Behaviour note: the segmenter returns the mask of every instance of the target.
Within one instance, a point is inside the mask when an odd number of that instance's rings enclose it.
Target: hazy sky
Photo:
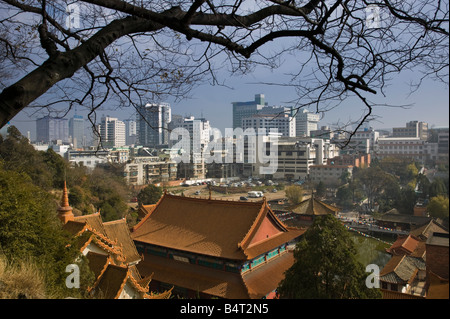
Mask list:
[[[290,86],[274,86],[254,84],[260,82],[272,82],[285,83],[288,78],[282,74],[298,69],[298,62],[286,61],[281,67],[275,71],[259,68],[245,77],[231,77],[225,73],[217,73],[219,82],[226,81],[227,87],[202,85],[191,92],[192,98],[178,102],[167,100],[171,105],[173,114],[202,116],[208,119],[212,126],[222,130],[226,127],[232,127],[232,102],[253,100],[255,95],[260,93],[265,94],[266,101],[271,105],[291,106],[285,102],[296,99],[296,90]],[[374,107],[373,114],[378,118],[369,124],[375,128],[388,128],[404,126],[407,121],[416,120],[427,122],[430,126],[449,126],[449,98],[448,85],[430,80],[425,81],[419,90],[411,94],[409,83],[418,80],[421,75],[408,72],[404,72],[393,79],[384,92],[386,96],[379,94],[373,97],[370,93],[364,94],[367,98],[379,104],[401,105],[412,105],[408,108]],[[352,98],[325,114],[319,125],[331,125],[337,122],[343,123],[359,119],[365,110],[365,106],[357,98]],[[35,120],[45,114],[35,114],[31,109],[25,109],[14,118],[10,123],[16,126],[25,134],[30,131],[32,139],[35,135]],[[112,111],[107,109],[117,109],[116,105],[111,105],[97,112],[98,122],[103,114],[117,117],[122,120],[136,117],[132,108],[121,112]],[[264,53],[283,46],[283,40],[275,41],[261,49]],[[74,112],[69,112],[68,117],[72,116]],[[283,60],[287,55],[282,55]]]
[[[275,80],[278,75],[270,71],[261,70],[245,77],[227,77],[227,87],[203,85],[191,92],[192,98],[176,103],[170,101],[172,108],[172,113],[184,115],[193,115],[197,117],[203,116],[210,121],[211,125],[222,130],[226,127],[232,127],[232,102],[239,101],[252,101],[255,94],[265,94],[266,101],[271,105],[289,105],[284,102],[296,99],[296,91],[291,87],[286,87],[257,84],[257,82]],[[404,105],[411,104],[409,108],[375,107],[372,114],[379,116],[379,119],[370,123],[373,128],[388,128],[404,126],[407,121],[416,120],[427,122],[430,126],[449,126],[449,95],[448,88],[443,83],[430,80],[425,81],[419,90],[410,94],[411,89],[408,83],[420,74],[406,73],[397,78],[385,91],[386,96],[369,97],[380,104]],[[355,120],[359,118],[364,110],[362,103],[356,99],[350,99],[325,115],[318,125],[330,125],[337,122],[346,122],[351,119]],[[40,115],[27,116],[33,113],[29,110],[24,110],[12,120],[11,124],[17,126],[25,136],[29,130],[33,139],[35,135],[35,121]],[[129,109],[121,112],[106,110],[98,111],[99,116],[106,115],[115,116],[122,120],[135,117],[133,110]],[[69,116],[73,115],[72,111]]]

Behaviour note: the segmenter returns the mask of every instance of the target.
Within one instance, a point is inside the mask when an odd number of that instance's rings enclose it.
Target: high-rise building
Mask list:
[[[242,129],[245,130],[249,128],[254,128],[255,132],[259,129],[266,129],[266,132],[275,131],[275,130],[283,136],[290,137],[295,137],[296,131],[295,127],[296,123],[294,118],[287,114],[255,114],[249,117],[244,117],[242,120]]]
[[[51,117],[50,116],[46,116],[41,118],[36,121],[36,142],[49,143],[56,140],[60,140],[65,143],[69,142],[69,134],[68,121],[67,119]]]
[[[169,144],[169,134],[168,126],[171,121],[171,108],[169,103],[148,103],[144,106],[138,107],[136,121],[137,143],[140,145],[151,147],[156,147],[160,145],[165,145]]]
[[[136,144],[137,131],[136,126],[136,121],[131,119],[126,119],[125,121],[124,119],[125,127],[125,141],[126,145],[131,145]]]
[[[312,113],[306,110],[302,110],[304,111],[302,112],[299,111],[295,116],[296,120],[296,136],[299,137],[310,137],[311,130],[312,131],[314,131],[318,129],[318,123],[320,119],[320,115],[318,114]]]
[[[204,151],[210,140],[211,128],[209,121],[204,118],[197,119],[193,116],[181,119],[179,116],[174,116],[174,121],[171,122],[169,126],[171,131],[177,128],[184,128],[188,134],[189,138],[182,138],[178,141],[170,141],[170,146],[175,147],[187,153],[189,151],[190,162],[186,163],[179,163],[178,173],[180,178],[202,179],[206,177],[206,169],[204,157]]]
[[[71,137],[74,148],[77,148],[82,146],[86,146],[86,137],[84,133],[84,121],[83,116],[79,115],[74,115],[73,117],[69,119],[69,136]]]
[[[265,96],[262,94],[255,94],[255,101],[243,102],[232,102],[233,110],[233,129],[241,127],[243,118],[249,117],[255,114],[265,106],[268,104],[265,101]]]
[[[108,117],[103,117],[101,122],[100,129],[100,133],[102,144],[105,147],[110,148],[124,146],[125,144],[125,123],[115,118],[107,116]]]
[[[295,128],[293,133],[289,133],[289,129],[295,127],[295,122],[295,118],[292,118],[292,107],[269,106],[267,102],[265,102],[265,96],[262,94],[255,94],[255,101],[243,102],[233,102],[233,129],[238,128],[242,128],[244,129],[253,127],[255,131],[259,128],[279,128],[279,131],[283,131],[283,136],[294,136],[295,132]],[[290,121],[289,123],[285,121],[288,117]]]

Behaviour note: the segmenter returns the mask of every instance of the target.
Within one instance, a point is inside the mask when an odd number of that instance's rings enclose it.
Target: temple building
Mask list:
[[[264,199],[258,202],[242,202],[221,200],[209,198],[205,199],[171,195],[165,192],[156,205],[140,206],[145,216],[130,232],[138,251],[145,256],[137,267],[143,275],[154,274],[149,287],[153,290],[166,290],[174,286],[173,294],[190,298],[233,298],[241,299],[274,298],[279,283],[284,277],[284,273],[294,262],[293,254],[288,248],[288,244],[303,234],[305,230],[289,227],[284,224],[277,218]]]
[[[314,221],[315,217],[331,214],[335,216],[340,210],[340,209],[332,205],[323,202],[319,200],[312,193],[311,197],[303,201],[291,209],[291,212],[297,215],[297,219],[305,221]]]
[[[93,286],[88,288],[88,291],[93,298],[112,299],[162,299],[169,298],[171,294],[171,288],[160,294],[155,294],[149,291],[149,285],[151,281],[152,273],[145,277],[141,277],[136,265],[142,260],[130,236],[130,231],[125,219],[107,222],[103,222],[99,212],[93,214],[78,216],[74,216],[72,208],[69,204],[66,183],[64,187],[61,203],[58,209],[58,217],[63,223],[63,228],[73,236],[81,254],[88,259],[90,268],[96,277]]]

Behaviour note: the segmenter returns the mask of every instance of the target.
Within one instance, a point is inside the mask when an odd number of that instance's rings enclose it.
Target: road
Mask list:
[[[209,198],[209,190],[207,185],[202,185],[198,186],[180,187],[172,190],[174,191],[177,189],[182,189],[185,196],[194,197],[205,198]],[[249,197],[248,196],[247,192],[240,193],[234,194],[223,194],[212,191],[212,198],[215,199],[239,200],[241,196]],[[275,193],[269,192],[263,194],[269,202],[269,200],[281,199],[285,198],[285,192],[286,191],[282,190]],[[248,198],[249,201],[260,201],[262,198]],[[196,191],[200,191],[200,195],[195,195]]]

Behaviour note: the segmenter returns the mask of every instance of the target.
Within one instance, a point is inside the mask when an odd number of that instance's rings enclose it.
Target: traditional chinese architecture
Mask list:
[[[394,256],[402,255],[406,255],[415,257],[424,258],[425,250],[425,242],[421,241],[413,235],[408,235],[406,236],[398,236],[397,240],[390,247],[386,249],[387,252]]]
[[[448,253],[449,249],[448,230],[443,226],[432,219],[430,222],[415,229],[406,236],[399,236],[392,246],[385,250],[393,256],[384,267],[380,273],[381,291],[384,299],[405,299],[430,298],[434,299],[439,298],[448,299]]]
[[[330,214],[335,215],[340,211],[340,209],[332,205],[327,204],[319,200],[311,193],[311,197],[303,201],[299,204],[291,209],[292,212],[296,214],[299,220],[309,221],[313,221],[316,217]]]
[[[258,202],[243,202],[219,200],[210,198],[204,199],[164,194],[156,205],[141,206],[145,216],[132,230],[131,235],[139,252],[144,254],[144,259],[138,266],[140,272],[145,275],[154,273],[150,288],[163,290],[174,286],[174,293],[187,297],[211,298],[211,297],[244,299],[249,298],[273,298],[278,284],[283,278],[283,274],[294,262],[293,253],[287,249],[288,243],[302,235],[305,230],[288,227],[277,218],[264,199]]]
[[[74,216],[73,211],[69,204],[66,183],[64,187],[61,203],[58,212],[58,218],[63,222],[63,228],[76,238],[76,243],[81,253],[89,260],[89,266],[96,278],[94,284],[88,290],[93,297],[112,299],[154,299],[169,298],[171,294],[170,289],[160,294],[153,294],[149,292],[149,284],[151,280],[151,274],[143,279],[136,266],[141,260],[132,239],[125,219],[108,222],[103,222],[99,212],[90,215]]]
[[[377,217],[373,217],[377,225],[381,227],[385,227],[393,229],[398,230],[410,231],[417,228],[429,223],[432,219],[431,217],[421,216],[417,216],[402,214],[396,209],[394,208]]]

